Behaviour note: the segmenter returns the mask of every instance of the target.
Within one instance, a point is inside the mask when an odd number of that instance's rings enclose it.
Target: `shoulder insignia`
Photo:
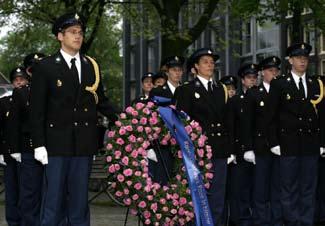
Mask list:
[[[86,57],[83,56],[82,58],[85,63],[88,64],[88,62],[86,58]]]
[[[289,78],[288,76],[287,81],[290,82],[291,80],[290,76]]]
[[[194,94],[195,98],[199,99],[200,98],[200,94],[196,92]]]
[[[263,92],[263,88],[261,86],[259,89],[260,92]]]
[[[199,87],[200,86],[200,82],[198,81],[196,81],[195,84],[196,87]]]
[[[58,55],[55,59],[56,64],[57,63],[60,63],[61,61],[61,59]]]

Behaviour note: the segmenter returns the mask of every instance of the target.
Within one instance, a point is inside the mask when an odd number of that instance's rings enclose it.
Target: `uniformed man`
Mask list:
[[[229,99],[230,98],[231,98],[235,95],[236,95],[237,86],[238,80],[236,76],[228,75],[229,76],[225,76],[220,79],[220,83],[221,82],[225,85],[226,85],[228,92]]]
[[[222,225],[223,221],[222,217],[224,206],[227,171],[227,158],[229,163],[234,160],[233,151],[233,125],[231,112],[228,109],[228,100],[227,89],[222,83],[214,81],[213,78],[215,63],[219,57],[210,48],[202,48],[194,52],[191,57],[194,63],[196,72],[196,79],[178,87],[175,94],[176,100],[176,106],[178,110],[182,110],[188,114],[193,119],[200,123],[204,132],[208,137],[208,144],[212,147],[213,155],[212,159],[214,176],[211,182],[211,186],[208,192],[208,200],[215,226]]]
[[[167,75],[166,75],[165,71],[160,71],[156,73],[153,77],[153,86],[156,87],[164,85],[166,83],[166,79]]]
[[[61,49],[56,53],[41,60],[33,70],[33,77],[31,91],[32,136],[35,158],[45,165],[45,176],[46,184],[41,221],[42,226],[58,225],[63,217],[60,209],[64,203],[67,207],[67,218],[70,225],[90,226],[90,216],[88,204],[88,179],[91,168],[92,157],[98,150],[97,127],[97,109],[112,121],[117,120],[116,111],[105,97],[97,63],[91,58],[79,53],[84,37],[85,25],[78,14],[73,13],[61,16],[54,23],[52,31],[59,42]]]
[[[238,75],[241,80],[241,88],[235,96],[231,99],[230,104],[233,109],[234,115],[234,124],[236,125],[235,132],[235,151],[237,164],[230,167],[229,172],[230,182],[230,221],[234,223],[238,226],[251,226],[252,222],[251,207],[253,183],[253,176],[255,161],[255,157],[252,144],[252,134],[251,127],[252,113],[247,96],[248,90],[255,86],[258,73],[258,65],[250,63],[242,65],[238,71]]]
[[[34,159],[33,143],[31,137],[30,112],[30,88],[29,81],[31,77],[33,65],[45,55],[40,53],[32,53],[25,57],[24,64],[25,75],[26,79],[25,84],[13,90],[12,100],[11,115],[9,122],[10,126],[11,140],[10,146],[14,152],[21,153],[21,158],[22,160],[20,170],[20,208],[22,219],[21,225],[33,225],[37,226],[40,225],[40,210],[42,197],[43,167],[41,163]]]
[[[277,181],[279,176],[278,167],[278,158],[270,153],[269,138],[269,127],[274,125],[270,125],[267,120],[270,106],[268,100],[268,96],[270,88],[270,83],[272,79],[278,76],[281,62],[279,58],[275,56],[270,56],[261,61],[258,66],[262,77],[262,83],[258,86],[248,90],[247,97],[249,100],[252,113],[252,123],[253,147],[256,164],[254,171],[253,182],[254,187],[253,192],[253,226],[267,225],[280,226],[280,215],[281,209],[279,205],[279,189]],[[271,223],[271,209],[272,207],[272,214],[273,218]],[[272,190],[272,198],[270,193]],[[271,201],[271,207],[270,205],[270,199]]]
[[[11,146],[12,142],[11,143],[12,138],[11,135],[12,127],[10,122],[12,115],[12,107],[13,99],[11,95],[0,99],[0,110],[1,132],[1,136],[2,140],[1,147],[2,153],[5,155],[0,155],[0,158],[4,160],[2,163],[7,165],[4,169],[5,198],[6,220],[9,226],[13,226],[22,225],[22,213],[20,209],[19,203],[20,199],[20,168],[21,156],[20,151],[16,149]],[[10,76],[10,80],[14,87],[17,88],[26,85],[28,82],[28,76],[25,71],[25,68],[21,67],[16,67],[11,71]]]
[[[271,152],[280,156],[279,171],[280,169],[281,208],[283,212],[283,221],[288,225],[312,226],[313,222],[315,205],[315,194],[317,179],[318,161],[320,152],[323,153],[324,142],[320,138],[320,132],[319,117],[317,108],[317,104],[321,99],[319,81],[309,76],[307,72],[309,57],[312,47],[306,43],[296,43],[287,48],[287,53],[291,67],[291,73],[271,81],[269,98],[271,109],[271,124],[277,125],[277,132],[270,130],[270,142]]]
[[[146,73],[141,77],[142,87],[141,85],[142,90],[142,94],[138,97],[132,101],[132,105],[137,103],[139,102],[143,103],[147,103],[149,100],[149,94],[153,87],[153,80],[154,74],[150,72]]]

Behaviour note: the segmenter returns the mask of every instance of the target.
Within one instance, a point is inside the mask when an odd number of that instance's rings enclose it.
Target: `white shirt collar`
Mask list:
[[[65,52],[64,50],[60,49],[60,52],[67,64],[70,69],[71,67],[71,59],[74,58],[77,60],[75,61],[76,67],[78,71],[79,81],[80,82],[81,80],[81,67],[80,56],[79,52],[74,56],[72,56]]]
[[[263,81],[263,85],[267,92],[268,94],[270,89],[270,84]]]
[[[207,91],[208,89],[208,83],[209,81],[213,82],[213,81],[211,77],[208,81],[207,79],[202,77],[203,76],[197,75],[197,77],[201,82]]]
[[[299,82],[300,78],[302,78],[302,82],[304,87],[305,93],[306,96],[307,94],[307,88],[306,77],[306,73],[305,73],[301,76],[299,76],[292,71],[291,72],[292,76],[298,89],[299,89]]]
[[[172,83],[171,82],[167,80],[167,84],[172,93],[173,94],[174,94],[177,87],[174,87]]]

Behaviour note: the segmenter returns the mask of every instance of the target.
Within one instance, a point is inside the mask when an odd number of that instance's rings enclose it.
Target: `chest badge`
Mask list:
[[[265,105],[263,101],[262,102],[261,100],[259,105],[262,107]]]
[[[291,98],[291,97],[288,93],[286,96],[287,101],[288,100],[292,99]]]
[[[62,86],[62,82],[59,78],[57,81],[57,87],[61,87]]]
[[[195,98],[199,99],[200,98],[200,94],[196,92],[195,91],[194,97],[195,95]]]

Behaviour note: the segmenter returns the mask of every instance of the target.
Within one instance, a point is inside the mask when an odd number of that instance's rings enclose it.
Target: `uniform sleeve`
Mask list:
[[[12,101],[11,110],[9,115],[8,122],[10,128],[9,133],[9,146],[11,150],[11,153],[20,153],[22,147],[20,146],[21,142],[20,141],[22,140],[21,137],[22,136],[21,131],[21,127],[22,117],[21,119],[22,114],[23,98],[23,94],[20,89],[14,89],[12,96]]]
[[[245,109],[246,114],[244,118],[243,116],[243,128],[241,136],[245,146],[245,151],[248,151],[253,150],[253,133],[254,117],[255,109],[253,93],[255,91],[251,90],[248,90],[247,93],[245,100],[246,98],[246,104],[245,102],[246,110]]]
[[[100,80],[100,82],[96,92],[98,96],[98,99],[97,110],[105,116],[112,122],[115,122],[117,119],[117,114],[121,111],[111,103],[107,96],[105,96],[102,83],[102,80]]]
[[[191,94],[187,88],[183,86],[180,86],[176,88],[175,93],[175,103],[177,110],[183,111],[190,115],[191,112]]]
[[[226,113],[227,111],[226,118],[226,125],[229,135],[229,146],[227,150],[229,156],[232,154],[236,155],[239,153],[236,153],[235,148],[235,103],[234,98],[229,98],[227,103],[226,106]]]
[[[266,119],[267,121],[268,128],[269,140],[270,146],[271,148],[279,145],[279,142],[277,134],[278,122],[278,114],[280,101],[281,95],[280,97],[281,92],[278,80],[272,80],[270,85],[269,98],[269,113]]]
[[[31,87],[31,116],[30,114],[31,120],[31,134],[34,148],[45,146],[45,121],[47,105],[48,90],[47,77],[47,70],[49,70],[44,63],[40,63],[34,68]]]

